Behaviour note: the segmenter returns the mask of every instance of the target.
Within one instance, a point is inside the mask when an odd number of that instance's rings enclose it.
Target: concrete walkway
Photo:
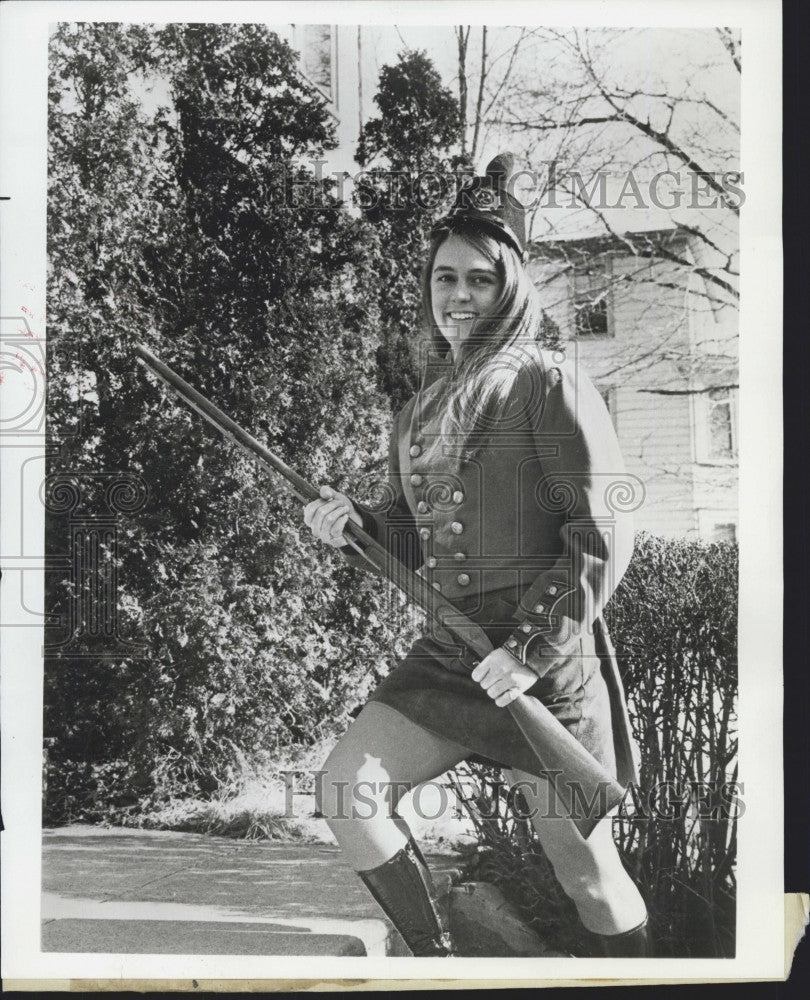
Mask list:
[[[83,827],[67,827],[43,832],[42,946],[44,951],[136,953],[140,954],[389,955],[409,954],[398,936],[353,871],[343,862],[338,848],[321,844],[247,842],[207,835]],[[452,855],[427,855],[438,886],[446,891],[458,862]]]

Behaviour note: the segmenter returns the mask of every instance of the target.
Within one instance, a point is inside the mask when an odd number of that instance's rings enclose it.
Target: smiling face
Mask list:
[[[502,293],[503,283],[495,263],[457,234],[452,234],[438,247],[430,275],[431,304],[434,321],[450,345],[455,359],[461,346],[473,331],[478,320],[491,314]]]

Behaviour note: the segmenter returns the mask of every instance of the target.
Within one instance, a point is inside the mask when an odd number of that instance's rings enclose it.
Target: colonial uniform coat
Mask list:
[[[601,614],[629,562],[633,544],[631,510],[640,502],[640,483],[626,474],[612,423],[602,398],[576,363],[532,344],[521,351],[510,376],[511,386],[496,420],[482,414],[465,435],[441,433],[441,422],[454,369],[436,354],[421,388],[396,417],[390,439],[387,497],[383,505],[358,506],[366,530],[397,559],[419,572],[440,592],[484,628],[493,645],[504,645],[539,675],[526,694],[541,699],[557,718],[623,784],[636,779],[631,738],[618,666]],[[514,720],[470,676],[470,667],[447,632],[432,625],[370,696],[404,714],[422,727],[461,744],[474,757],[537,774],[539,764]]]

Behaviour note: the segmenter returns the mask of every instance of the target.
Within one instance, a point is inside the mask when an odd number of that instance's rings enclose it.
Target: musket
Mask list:
[[[557,719],[540,700],[521,694],[506,706],[522,731],[540,765],[540,771],[549,777],[564,807],[584,837],[588,836],[603,815],[623,800],[626,791],[615,779]],[[391,558],[388,550],[349,518],[343,531],[348,543],[371,567],[401,590],[437,624],[453,634],[474,659],[471,669],[494,649],[484,630],[428,584],[421,575]],[[140,362],[166,385],[175,396],[195,411],[224,436],[286,482],[289,490],[304,504],[320,498],[320,492],[142,345],[136,345],[135,352]]]

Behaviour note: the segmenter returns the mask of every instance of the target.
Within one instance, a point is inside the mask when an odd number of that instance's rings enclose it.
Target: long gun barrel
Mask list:
[[[225,436],[230,438],[248,451],[264,465],[287,480],[296,496],[303,502],[309,502],[319,497],[318,491],[274,454],[172,370],[143,345],[136,345],[135,351],[140,361],[156,375],[188,405]]]
[[[538,699],[520,695],[507,706],[534,752],[540,766],[539,771],[549,776],[564,807],[584,837],[588,836],[600,818],[623,799],[625,790],[571,734]],[[373,568],[399,588],[440,626],[450,631],[478,661],[494,649],[483,629],[427,584],[423,577],[393,560],[386,549],[350,519],[343,530],[351,545]],[[178,397],[227,438],[231,439],[266,467],[283,478],[300,501],[307,503],[321,496],[315,488],[142,345],[136,345],[137,358]]]

